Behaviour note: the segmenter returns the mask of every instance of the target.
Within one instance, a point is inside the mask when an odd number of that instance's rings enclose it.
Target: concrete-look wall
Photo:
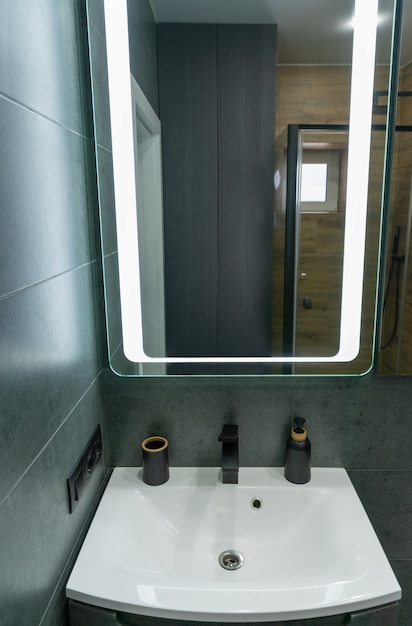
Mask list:
[[[95,310],[94,295],[97,291],[102,270],[96,246],[98,234],[92,139],[87,83],[84,79],[84,3],[73,0],[15,0],[0,4],[0,160],[0,268],[0,623],[5,626],[59,626],[65,624],[64,585],[103,486],[107,467],[107,458],[97,466],[82,500],[73,514],[69,513],[66,479],[102,417],[98,377],[101,367],[98,344],[100,322]]]

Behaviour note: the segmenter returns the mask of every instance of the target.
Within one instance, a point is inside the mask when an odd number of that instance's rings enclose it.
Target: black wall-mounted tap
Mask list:
[[[238,442],[238,426],[233,424],[225,424],[218,439],[222,444],[222,465],[223,483],[238,484],[239,461]]]

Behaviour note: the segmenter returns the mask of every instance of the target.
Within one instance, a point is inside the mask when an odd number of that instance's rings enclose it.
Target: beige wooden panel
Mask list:
[[[286,129],[289,124],[348,124],[349,117],[351,68],[347,66],[281,66],[277,69],[276,138],[275,169],[279,170],[283,184],[275,193],[274,262],[273,289],[273,342],[274,354],[279,354],[281,347],[283,305],[278,295],[283,293],[283,267],[285,216],[283,211],[285,192],[285,163]],[[306,224],[306,216],[302,216],[301,261],[301,273],[307,268],[305,280],[299,286],[299,303],[304,295],[316,294],[316,305],[310,312],[299,308],[299,345],[303,345],[300,354],[312,352],[317,345],[329,346],[331,350],[336,352],[340,312],[340,292],[342,253],[342,234],[344,209],[335,214],[307,216],[310,223]],[[364,291],[363,324],[365,328],[362,338],[361,353],[365,370],[369,366],[373,335],[372,330],[375,311],[375,292],[381,205],[384,132],[374,135],[371,155]],[[381,66],[376,69],[375,90],[387,90],[388,68]],[[354,370],[351,364],[338,366],[324,366],[325,373],[349,373]],[[298,373],[311,373],[313,366],[304,364],[296,367]],[[373,122],[382,123],[384,119],[380,116]],[[321,373],[322,367],[315,365],[315,371]],[[344,193],[341,189],[340,202]],[[359,372],[359,362],[355,368]]]

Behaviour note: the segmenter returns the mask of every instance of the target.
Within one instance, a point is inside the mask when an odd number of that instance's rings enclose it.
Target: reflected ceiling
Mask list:
[[[347,16],[353,12],[354,0],[182,0],[150,0],[157,22],[218,23],[276,23],[278,27],[278,62],[285,64],[335,64],[348,63],[351,57],[352,33]],[[380,21],[378,30],[377,63],[387,62],[387,51],[390,47],[391,29],[392,0],[380,0],[379,5]],[[404,42],[401,63],[403,65],[412,60],[412,39]],[[412,24],[412,3],[406,2],[404,13],[405,28]],[[384,54],[384,58],[379,59],[379,49]]]

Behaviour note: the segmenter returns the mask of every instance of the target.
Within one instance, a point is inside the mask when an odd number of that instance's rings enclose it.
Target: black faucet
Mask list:
[[[225,424],[218,439],[222,444],[222,463],[223,483],[238,484],[239,461],[238,444],[238,426],[231,424]]]

